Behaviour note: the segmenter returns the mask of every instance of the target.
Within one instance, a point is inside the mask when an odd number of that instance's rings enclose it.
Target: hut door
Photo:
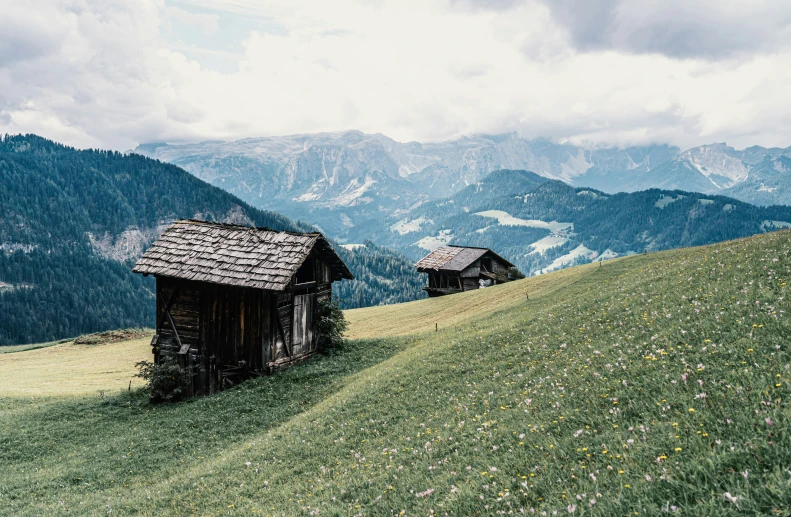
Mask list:
[[[292,341],[293,351],[293,355],[298,355],[311,351],[312,323],[313,303],[314,295],[310,294],[300,295],[294,297],[293,339]]]

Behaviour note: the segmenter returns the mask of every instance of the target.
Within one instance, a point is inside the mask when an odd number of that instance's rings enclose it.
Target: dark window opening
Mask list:
[[[481,259],[481,266],[484,270],[488,272],[492,272],[492,259],[488,257]]]
[[[307,283],[315,281],[315,276],[314,259],[308,259],[301,265],[296,274],[296,283],[299,284]]]

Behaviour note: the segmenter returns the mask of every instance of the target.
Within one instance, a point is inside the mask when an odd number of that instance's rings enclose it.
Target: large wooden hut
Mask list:
[[[152,341],[154,360],[158,364],[170,356],[188,371],[187,387],[188,395],[209,394],[251,375],[265,374],[306,357],[315,351],[318,337],[315,327],[317,307],[321,300],[330,300],[332,281],[354,278],[348,268],[320,233],[278,232],[267,229],[183,219],[171,225],[137,262],[133,272],[156,276],[156,334]]]
[[[497,284],[507,279],[508,269],[515,266],[488,248],[453,246],[446,246],[436,249],[420,260],[415,265],[419,272],[428,273],[428,284],[424,289],[430,297],[434,297],[477,289]]]

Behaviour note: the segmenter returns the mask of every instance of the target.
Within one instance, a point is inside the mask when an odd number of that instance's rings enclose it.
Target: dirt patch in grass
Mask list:
[[[139,328],[134,328],[130,329],[124,329],[107,331],[91,334],[81,336],[74,340],[74,345],[95,345],[113,343],[130,340],[139,339],[151,334],[150,330]]]

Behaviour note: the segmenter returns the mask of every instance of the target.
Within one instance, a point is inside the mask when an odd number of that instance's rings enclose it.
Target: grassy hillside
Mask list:
[[[349,312],[353,335],[380,337],[352,340],[343,351],[211,397],[165,406],[150,406],[140,393],[62,398],[1,395],[0,410],[0,514],[38,514],[405,515],[545,514],[550,515],[689,515],[784,514],[791,505],[790,372],[787,280],[791,272],[791,233],[784,231],[706,247],[639,255],[447,298]],[[400,321],[416,333],[405,335]]]
[[[595,266],[590,264],[561,271],[554,274],[535,277],[525,281],[512,282],[498,286],[494,289],[469,291],[451,296],[421,300],[393,307],[371,307],[346,311],[346,317],[350,325],[347,335],[351,339],[400,336],[410,334],[421,334],[427,332],[434,332],[441,326],[443,330],[467,321],[482,319],[496,312],[520,306],[531,298],[533,302],[575,282],[591,272]]]

